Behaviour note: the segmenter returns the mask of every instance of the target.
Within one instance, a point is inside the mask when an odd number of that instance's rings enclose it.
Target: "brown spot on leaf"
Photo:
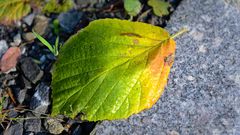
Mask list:
[[[137,39],[133,39],[133,44],[139,44],[139,40]]]
[[[170,53],[172,54],[170,54],[166,57],[164,59],[165,64],[167,64],[169,66],[173,64],[174,60],[174,54]]]
[[[142,36],[138,34],[134,33],[120,33],[121,36],[125,36],[134,37],[142,38]]]

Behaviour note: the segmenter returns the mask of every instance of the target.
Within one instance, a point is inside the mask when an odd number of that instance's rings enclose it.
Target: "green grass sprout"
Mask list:
[[[55,45],[52,45],[45,39],[40,35],[33,30],[34,31],[32,31],[35,36],[38,40],[41,40],[39,41],[43,44],[56,56],[58,55],[59,43],[59,37],[56,38]]]

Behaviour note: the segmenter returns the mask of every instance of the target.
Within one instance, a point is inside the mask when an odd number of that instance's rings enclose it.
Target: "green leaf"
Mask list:
[[[43,11],[46,13],[58,13],[65,12],[69,10],[73,7],[73,1],[71,0],[51,0],[44,6]]]
[[[52,94],[53,100],[52,115],[64,114],[73,118],[81,112],[81,119],[90,121],[119,119],[126,118],[145,109],[149,108],[158,100],[164,89],[170,69],[173,63],[175,51],[175,43],[167,31],[159,27],[148,24],[115,19],[104,19],[91,22],[87,27],[80,31],[69,39],[60,50],[59,56],[53,68],[52,81]]]
[[[139,0],[124,0],[124,7],[126,11],[127,11],[130,16],[136,16],[141,10],[141,2],[140,4]]]
[[[0,23],[7,24],[9,24],[14,21],[21,19],[22,17],[26,15],[31,11],[30,2],[29,0],[0,0]]]
[[[171,5],[167,2],[166,2],[163,0],[149,0],[148,3],[148,5],[152,7],[153,9],[154,14],[161,17],[162,16],[167,15],[169,14],[169,10],[168,9]]]

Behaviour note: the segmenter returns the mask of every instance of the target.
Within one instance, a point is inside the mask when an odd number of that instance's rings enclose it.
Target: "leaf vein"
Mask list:
[[[120,78],[113,86],[110,91],[107,95],[105,99],[103,100],[97,109],[94,113],[94,115],[97,114],[97,113],[102,105],[104,104],[106,100],[113,91],[113,90],[120,81],[121,80]],[[123,77],[123,76],[126,71],[126,70],[121,74],[121,78]],[[126,69],[129,69],[128,68],[130,64],[128,62],[128,65]],[[93,115],[92,116],[93,118]]]

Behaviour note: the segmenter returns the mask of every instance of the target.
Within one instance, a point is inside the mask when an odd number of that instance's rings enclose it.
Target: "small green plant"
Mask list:
[[[73,1],[71,0],[51,0],[44,6],[43,11],[46,13],[56,13],[65,12],[69,10],[73,7]]]
[[[163,0],[148,0],[148,5],[152,7],[153,9],[154,14],[161,17],[165,15],[168,15],[169,13],[168,9],[171,5],[167,2]],[[124,7],[127,12],[130,16],[130,21],[134,16],[138,15],[141,10],[141,4],[139,0],[124,0]]]
[[[40,40],[39,41],[43,44],[56,56],[58,55],[59,43],[59,37],[56,38],[55,43],[56,44],[52,45],[45,39],[40,35],[34,31],[32,31],[36,38]]]
[[[141,10],[141,2],[140,4],[139,0],[124,0],[124,7],[128,14],[130,15],[130,19],[131,19],[138,14]]]
[[[55,35],[59,35],[60,30],[60,26],[58,18],[57,20],[56,18],[53,22],[53,31]]]
[[[153,9],[154,14],[161,17],[161,16],[168,15],[169,13],[169,7],[171,7],[171,5],[167,2],[166,2],[163,0],[149,0],[148,3],[148,5],[152,7]]]

